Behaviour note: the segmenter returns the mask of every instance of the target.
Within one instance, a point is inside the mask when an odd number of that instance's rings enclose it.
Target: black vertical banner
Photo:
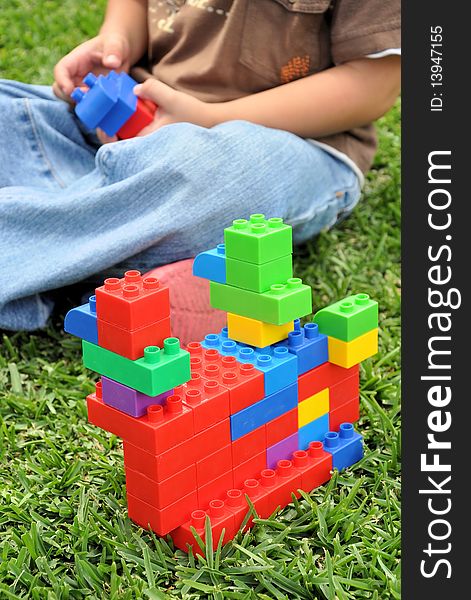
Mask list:
[[[469,597],[469,551],[465,544],[470,539],[471,493],[471,437],[468,424],[471,404],[471,331],[467,293],[471,272],[471,194],[470,105],[466,90],[469,86],[470,30],[466,3],[429,2],[403,2],[403,118],[402,122],[403,168],[403,318],[403,598],[407,600],[427,600]]]

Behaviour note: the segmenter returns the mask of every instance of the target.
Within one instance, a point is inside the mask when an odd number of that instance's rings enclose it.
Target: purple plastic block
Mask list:
[[[276,469],[277,463],[279,460],[286,459],[291,459],[293,453],[299,449],[298,442],[298,432],[292,434],[271,447],[267,448],[267,469]]]
[[[146,395],[140,392],[106,377],[102,375],[102,394],[104,403],[133,417],[140,417],[147,413],[147,407],[151,405],[163,404],[166,398],[172,395],[174,390],[172,389],[154,397]]]

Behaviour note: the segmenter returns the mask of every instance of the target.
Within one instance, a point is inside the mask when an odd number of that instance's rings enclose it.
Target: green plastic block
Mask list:
[[[224,235],[226,258],[232,258],[260,265],[267,262],[272,261],[292,253],[292,230],[291,226],[284,224],[282,218],[275,218],[265,219],[264,215],[256,214],[250,216],[250,220],[240,219],[233,221],[233,225],[224,230]]]
[[[317,312],[314,317],[313,321],[318,324],[319,332],[343,341],[349,342],[366,333],[378,327],[378,303],[370,299],[367,294],[362,293],[350,296]]]
[[[286,284],[273,284],[268,292],[258,293],[215,282],[210,282],[210,304],[214,308],[276,325],[281,325],[311,313],[312,309],[312,296],[310,287],[302,283],[301,279],[293,278],[288,280]]]
[[[98,373],[150,396],[156,396],[188,381],[191,377],[190,366],[190,356],[188,352],[180,348],[180,344],[178,338],[166,338],[164,342],[164,350],[154,346],[145,347],[143,357],[133,361],[99,346],[83,340],[82,344],[83,354],[83,362],[86,367]]]
[[[226,283],[236,287],[260,293],[270,290],[271,285],[281,282],[284,282],[293,277],[292,254],[277,259],[260,265],[231,258],[226,258]]]

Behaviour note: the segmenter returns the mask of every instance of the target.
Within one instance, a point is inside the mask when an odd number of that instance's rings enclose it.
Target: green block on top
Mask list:
[[[274,260],[260,265],[231,258],[226,258],[226,283],[233,286],[244,289],[260,293],[270,290],[271,285],[281,282],[284,282],[293,277],[292,254]]]
[[[349,342],[366,333],[378,327],[378,303],[370,299],[368,295],[363,293],[349,296],[317,312],[314,316],[313,321],[319,326],[319,332],[328,336],[344,341]]]
[[[215,282],[210,282],[210,302],[212,307],[218,309],[242,316],[277,325],[281,325],[311,313],[312,309],[312,296],[310,287],[301,283],[301,279],[293,278],[288,280],[286,284],[273,284],[268,292],[258,293]]]
[[[282,257],[292,253],[292,230],[291,226],[284,224],[282,218],[273,218],[267,219],[261,214],[250,215],[250,220],[240,219],[233,221],[233,225],[224,230],[224,238],[226,258],[232,258],[259,265]]]
[[[144,356],[134,361],[96,345],[83,340],[82,344],[84,365],[91,370],[150,396],[156,396],[188,381],[191,377],[190,366],[190,356],[188,352],[180,348],[180,344],[178,338],[166,338],[164,342],[164,350],[154,346],[150,346],[144,349]]]

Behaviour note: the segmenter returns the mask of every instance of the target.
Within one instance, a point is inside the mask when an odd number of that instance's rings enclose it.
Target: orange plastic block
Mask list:
[[[180,396],[171,396],[166,399],[165,405],[152,405],[147,408],[147,414],[138,418],[133,417],[104,404],[102,400],[94,394],[90,394],[87,398],[88,418],[91,423],[99,427],[148,452],[156,454],[160,454],[181,443],[193,435],[193,417],[191,409],[185,406]]]
[[[196,465],[192,465],[161,482],[157,482],[134,470],[129,468],[125,468],[126,476],[126,489],[129,494],[144,501],[158,509],[162,509],[171,504],[175,503],[182,497],[196,491],[197,486],[196,469]]]
[[[305,491],[309,492],[323,484],[331,478],[332,464],[332,454],[324,450],[322,441],[314,441],[310,443],[307,451],[299,450],[293,453],[293,463],[295,467],[301,474],[301,488]]]
[[[197,493],[194,491],[189,494],[181,498],[173,504],[169,505],[162,509],[158,509],[131,494],[127,493],[128,509],[128,514],[129,518],[142,527],[146,529],[150,529],[160,536],[164,536],[169,533],[190,518],[191,513],[197,505]]]
[[[197,481],[198,487],[202,487],[215,479],[232,470],[232,457],[231,444],[225,446],[213,453],[202,459],[196,463]]]
[[[97,318],[127,330],[135,330],[169,317],[170,313],[169,292],[168,287],[163,285],[154,277],[142,277],[139,271],[127,271],[122,279],[114,278],[106,279],[103,286],[97,288],[95,293],[96,299]]]
[[[310,397],[328,387],[333,386],[346,379],[353,376],[359,372],[359,364],[347,369],[327,362],[299,376],[298,383],[298,398],[300,402]]]
[[[170,317],[165,318],[135,330],[128,330],[105,321],[101,319],[97,319],[98,335],[98,345],[131,360],[136,360],[144,356],[144,348],[151,346],[163,347],[164,339],[171,337]]]

